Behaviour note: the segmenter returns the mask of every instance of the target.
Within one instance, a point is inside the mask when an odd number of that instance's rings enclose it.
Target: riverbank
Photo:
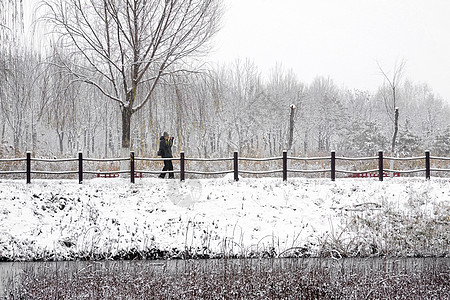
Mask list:
[[[0,180],[0,258],[5,261],[117,259],[203,258],[214,257],[301,257],[314,256],[337,257],[398,256],[405,257],[431,256],[450,257],[450,179],[439,179],[389,178],[382,182],[372,179],[342,179],[332,182],[328,179],[312,179],[290,178],[288,182],[273,178],[249,179],[244,178],[235,183],[229,176],[219,179],[205,179],[180,181],[149,178],[137,179],[134,186],[125,179],[94,179],[85,181],[82,185],[70,180],[33,180],[32,184],[27,185],[21,181]]]

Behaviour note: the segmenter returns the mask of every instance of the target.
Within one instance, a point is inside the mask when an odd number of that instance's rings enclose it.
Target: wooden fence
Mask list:
[[[8,163],[26,161],[26,169],[22,170],[0,171],[0,175],[22,174],[26,174],[26,182],[31,184],[31,174],[60,175],[78,174],[79,184],[83,183],[83,174],[91,174],[99,176],[104,175],[129,174],[131,183],[135,183],[136,174],[154,174],[169,173],[168,171],[136,170],[135,165],[136,161],[161,161],[168,160],[179,161],[180,166],[179,170],[174,170],[173,172],[180,175],[180,180],[184,182],[186,174],[215,175],[233,173],[235,182],[239,180],[239,174],[260,175],[278,173],[282,173],[283,181],[287,181],[288,173],[330,173],[331,180],[335,181],[337,173],[349,174],[350,177],[356,177],[353,175],[376,174],[380,181],[383,181],[383,177],[387,174],[403,174],[425,172],[425,178],[430,179],[431,171],[440,172],[450,172],[450,169],[436,168],[431,168],[430,160],[445,160],[449,162],[450,158],[442,157],[430,156],[430,152],[426,151],[424,156],[400,158],[396,157],[387,157],[383,156],[383,152],[379,151],[378,156],[353,158],[347,157],[337,157],[333,150],[330,156],[322,157],[289,157],[285,150],[280,157],[260,158],[247,158],[238,156],[238,152],[234,152],[233,157],[225,158],[187,158],[182,151],[179,158],[152,158],[136,157],[132,150],[130,157],[122,158],[99,159],[91,158],[84,158],[82,152],[78,153],[78,158],[58,159],[46,159],[32,158],[30,152],[26,152],[26,158],[0,159],[0,163]],[[233,162],[233,169],[213,172],[207,172],[191,170],[186,170],[186,161],[210,162],[227,161]],[[129,161],[130,170],[106,171],[83,171],[83,162],[119,162],[122,161]],[[78,162],[78,170],[74,171],[40,171],[32,170],[32,162],[47,162],[51,163],[66,162]],[[277,161],[282,160],[282,168],[273,170],[261,171],[239,170],[239,161],[249,161],[258,162]],[[348,161],[352,162],[361,161],[374,161],[378,160],[378,168],[367,170],[346,170],[336,169],[336,161]],[[309,161],[329,161],[329,168],[325,169],[310,170],[306,169],[288,169],[288,160],[308,162]],[[423,160],[423,168],[406,170],[397,170],[384,168],[384,161],[418,161]]]

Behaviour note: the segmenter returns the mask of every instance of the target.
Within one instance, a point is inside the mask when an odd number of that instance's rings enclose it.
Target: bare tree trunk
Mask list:
[[[59,149],[61,156],[63,153],[63,144],[64,136],[64,132],[60,132],[59,130],[57,131],[59,143]]]
[[[309,136],[308,135],[308,131],[306,130],[304,135],[304,139],[303,146],[304,153],[306,156],[308,149],[308,140]]]
[[[399,112],[397,107],[395,108],[394,125],[394,131],[392,141],[392,146],[391,151],[393,155],[395,151],[395,150],[397,134],[398,134],[398,124]]]
[[[108,123],[108,102],[106,102],[105,107],[105,141],[104,156],[105,158],[108,157],[108,136],[109,132]]]
[[[94,132],[91,132],[91,144],[92,154],[95,155],[95,136]]]
[[[131,120],[132,112],[130,107],[125,105],[122,109],[122,129],[121,156],[124,157],[129,157],[131,148]],[[129,162],[127,161],[121,161],[120,168],[122,170],[127,170],[129,167]]]
[[[295,108],[296,108],[294,104],[291,104],[290,109],[290,115],[289,132],[289,136],[288,149],[286,150],[291,150],[293,141],[294,122],[294,116]]]
[[[104,149],[104,156],[105,158],[108,157],[108,137],[109,131],[108,133],[108,129],[106,126],[105,131],[105,139],[104,144],[105,142]]]
[[[129,151],[131,146],[131,120],[132,112],[130,108],[131,107],[123,107],[122,112],[122,149],[125,149],[125,151]]]
[[[6,127],[6,123],[3,123],[2,126],[2,128],[1,141],[4,141],[5,139],[5,134],[6,130],[5,132]]]
[[[68,148],[71,153],[73,152],[74,145],[73,138],[74,140],[73,136],[73,132],[71,131],[69,131],[68,138]]]
[[[33,121],[32,126],[32,151],[33,155],[36,155],[37,147],[37,132],[36,128],[37,126]]]
[[[109,148],[111,152],[111,156],[114,156],[115,151],[114,142],[113,134],[111,128],[108,132],[108,141],[107,139],[108,146],[108,150]]]
[[[277,152],[278,154],[282,152],[283,151],[282,146],[283,148],[283,136],[282,131],[280,128],[278,131],[279,141],[278,146],[279,144],[279,148]]]
[[[15,157],[18,157],[20,152],[19,149],[19,135],[15,132],[14,131],[14,136],[13,141]]]

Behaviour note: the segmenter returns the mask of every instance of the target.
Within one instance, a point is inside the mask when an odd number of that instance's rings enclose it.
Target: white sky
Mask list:
[[[267,76],[276,63],[281,63],[285,69],[293,69],[301,82],[310,83],[317,75],[330,76],[339,86],[374,91],[384,82],[377,66],[377,60],[385,70],[391,73],[396,62],[406,60],[405,77],[417,83],[426,82],[438,94],[450,101],[450,0],[257,0],[223,0],[226,7],[222,28],[215,40],[215,50],[212,56],[212,61],[229,62],[239,58],[252,60],[259,68],[263,75]]]

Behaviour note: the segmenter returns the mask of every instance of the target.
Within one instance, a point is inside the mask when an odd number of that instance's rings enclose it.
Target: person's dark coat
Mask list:
[[[162,155],[162,158],[173,158],[172,153],[173,137],[166,140],[163,135],[160,139],[160,148],[158,152],[161,157]],[[159,175],[160,178],[165,178],[166,173],[168,170],[168,174],[169,178],[173,179],[174,178],[173,165],[171,160],[164,160],[164,166],[162,171],[164,172]]]
[[[168,139],[167,142],[164,138],[164,136],[161,136],[160,141],[159,155],[164,158],[172,158],[172,149],[173,141],[172,139]]]

